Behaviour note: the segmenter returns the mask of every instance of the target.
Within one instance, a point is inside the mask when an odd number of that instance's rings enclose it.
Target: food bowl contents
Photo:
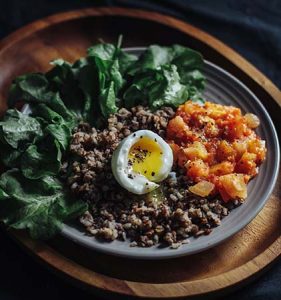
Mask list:
[[[259,126],[259,120],[255,115],[248,113],[243,116],[240,109],[232,106],[226,106],[209,102],[205,102],[203,106],[190,101],[188,101],[184,104],[179,106],[174,118],[169,123],[167,129],[167,138],[173,150],[175,163],[185,171],[187,177],[195,184],[188,189],[193,193],[200,196],[214,195],[219,193],[223,200],[227,202],[238,198],[242,200],[247,197],[247,184],[249,180],[258,174],[258,168],[265,159],[266,152],[265,141],[260,138],[253,130]]]
[[[73,220],[77,226],[83,225],[86,233],[102,241],[129,240],[131,246],[149,247],[154,245],[175,248],[189,242],[188,238],[209,234],[232,209],[240,205],[247,198],[247,182],[258,174],[258,168],[265,159],[266,151],[265,143],[254,131],[259,125],[259,119],[251,113],[243,115],[239,108],[207,102],[202,97],[205,81],[202,71],[204,63],[202,56],[194,50],[178,45],[167,47],[151,45],[138,57],[122,51],[120,38],[116,45],[102,43],[89,48],[86,57],[79,59],[72,64],[61,59],[52,62],[53,68],[46,73],[31,73],[20,76],[13,81],[8,98],[9,109],[0,123],[1,161],[6,169],[0,178],[0,196],[1,220],[12,228],[28,229],[33,238],[50,238],[60,231],[64,223]],[[21,103],[28,104],[29,112],[24,114],[16,109]]]

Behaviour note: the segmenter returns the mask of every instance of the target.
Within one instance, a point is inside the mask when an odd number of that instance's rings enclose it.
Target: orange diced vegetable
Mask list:
[[[234,164],[228,161],[225,161],[214,165],[210,167],[209,172],[210,174],[219,175],[217,176],[233,173],[234,169]]]
[[[193,193],[194,194],[198,195],[202,197],[205,197],[209,195],[213,190],[215,186],[214,184],[208,181],[203,180],[194,185],[190,187],[189,186],[189,191]]]
[[[189,160],[185,166],[187,167],[187,176],[188,176],[196,182],[202,178],[207,178],[209,174],[209,166],[202,161],[201,159],[197,159],[199,160],[190,161]]]
[[[177,109],[175,117],[169,121],[166,134],[174,154],[175,163],[181,168],[186,169],[186,175],[189,181],[198,183],[189,188],[198,193],[198,186],[201,194],[205,197],[207,192],[203,192],[199,183],[203,182],[202,187],[206,186],[206,182],[212,183],[214,187],[211,194],[219,193],[224,201],[230,201],[237,198],[244,199],[247,194],[247,190],[246,185],[251,178],[257,174],[259,165],[265,160],[266,152],[265,141],[261,140],[257,135],[253,129],[259,126],[260,122],[256,116],[250,113],[243,116],[240,109],[232,106],[227,106],[209,102],[200,105],[191,101],[187,101]]]
[[[195,142],[186,148],[185,147],[184,152],[188,159],[192,160],[196,159],[200,159],[204,160],[207,159],[208,155],[208,153],[204,145],[201,143],[197,141],[195,141]]]
[[[232,199],[238,198],[241,199],[245,199],[247,196],[247,186],[244,179],[244,175],[242,174],[232,173],[234,174],[229,174],[221,176],[220,177],[220,182],[226,193],[231,196]]]

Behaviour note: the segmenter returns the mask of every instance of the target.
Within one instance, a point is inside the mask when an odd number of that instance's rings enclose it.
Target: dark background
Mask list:
[[[281,84],[281,0],[275,0],[162,0],[149,1],[143,0],[104,1],[98,0],[0,0],[0,39],[6,36],[11,32],[28,23],[51,14],[63,11],[86,7],[111,5],[146,9],[153,10],[178,17],[206,31],[220,39],[241,54],[265,74],[280,88]],[[25,299],[55,300],[60,299],[103,299],[89,294],[66,283],[35,262],[7,237],[5,233],[0,231],[0,300]],[[227,297],[229,300],[260,299],[274,300],[281,299],[281,262],[279,261],[266,273],[253,283]]]

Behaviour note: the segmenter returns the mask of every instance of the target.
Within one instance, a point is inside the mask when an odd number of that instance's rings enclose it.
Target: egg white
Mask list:
[[[114,152],[112,158],[111,165],[113,174],[115,178],[119,184],[130,192],[136,194],[145,194],[157,188],[159,185],[158,183],[165,179],[168,175],[172,167],[173,163],[173,155],[172,151],[170,147],[160,136],[153,132],[149,130],[140,130],[133,133],[127,137],[119,144],[117,148]],[[156,173],[153,181],[149,180],[143,175],[140,174],[133,171],[132,167],[129,166],[128,162],[128,158],[130,150],[133,145],[138,142],[141,137],[146,137],[152,140],[157,140],[158,145],[161,149],[162,153],[161,157],[162,163],[161,169]]]

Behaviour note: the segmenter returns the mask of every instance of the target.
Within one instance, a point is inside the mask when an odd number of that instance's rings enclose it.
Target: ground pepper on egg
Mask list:
[[[173,155],[170,147],[161,137],[151,130],[144,129],[135,131],[135,133],[128,136],[120,142],[117,148],[113,153],[111,161],[112,172],[117,182],[124,188],[130,192],[138,195],[145,194],[159,187],[159,183],[165,179],[168,176],[173,164]]]

